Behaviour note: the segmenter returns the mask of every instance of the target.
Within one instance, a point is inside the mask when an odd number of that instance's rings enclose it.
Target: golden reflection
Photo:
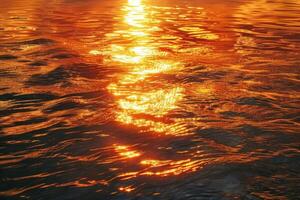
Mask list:
[[[153,88],[153,83],[150,81],[151,77],[163,74],[175,74],[184,68],[184,64],[176,59],[170,57],[168,52],[161,49],[159,43],[153,40],[152,34],[161,30],[158,26],[159,22],[149,17],[150,7],[146,7],[141,0],[129,0],[127,5],[122,9],[125,13],[124,22],[128,27],[124,29],[115,31],[114,34],[107,34],[106,37],[113,42],[116,35],[130,41],[126,45],[117,43],[110,45],[109,49],[105,54],[109,57],[105,61],[108,63],[115,63],[122,67],[126,67],[127,71],[119,76],[116,81],[108,85],[107,89],[114,96],[118,106],[118,111],[116,111],[116,121],[125,125],[130,125],[138,128],[139,132],[152,132],[167,135],[182,136],[189,133],[184,123],[180,119],[168,117],[168,114],[178,108],[178,102],[183,100],[185,92],[185,88],[165,83],[156,82],[157,87]],[[140,159],[139,165],[147,169],[140,172],[127,172],[119,176],[124,180],[139,176],[159,176],[163,177],[173,175],[178,175],[189,171],[193,171],[200,167],[198,162],[191,159],[174,160],[144,159],[141,153],[126,146],[119,145],[115,145],[113,149],[124,159]],[[133,187],[120,187],[119,190],[123,192],[131,192]],[[89,53],[95,55],[100,52],[93,50]],[[173,35],[168,37],[174,39]]]
[[[125,23],[132,27],[140,27],[138,28],[144,27],[144,22],[146,19],[146,14],[144,6],[142,3],[142,0],[128,0],[128,6],[127,6],[123,9],[128,12],[124,19]]]
[[[127,193],[134,191],[132,190],[136,189],[131,186],[126,186],[128,187],[119,187],[119,190],[123,192],[129,192]]]
[[[139,152],[132,150],[130,150],[128,146],[126,146],[116,145],[115,147],[115,151],[122,157],[128,159],[136,157],[139,157],[141,154]]]
[[[160,21],[154,19],[158,9],[164,10],[170,8],[165,8],[146,6],[144,2],[140,0],[128,0],[127,4],[123,7],[124,17],[118,29],[111,33],[106,35],[106,39],[112,43],[102,54],[106,56],[104,63],[118,66],[126,72],[119,75],[112,83],[107,86],[107,90],[114,96],[118,108],[115,113],[115,120],[121,124],[135,128],[138,132],[145,133],[151,132],[160,135],[183,136],[187,136],[190,132],[184,119],[170,117],[171,113],[179,109],[179,103],[183,101],[187,92],[183,85],[171,84],[166,79],[157,80],[159,76],[164,75],[175,76],[186,67],[180,58],[179,60],[173,52],[178,50],[178,45],[174,44],[161,48],[161,41],[170,40],[176,41],[179,37],[175,34],[164,35],[161,31],[160,25]],[[126,172],[118,176],[123,180],[139,176],[158,176],[162,177],[171,176],[194,171],[203,166],[203,163],[196,159],[194,160],[192,154],[187,157],[180,159],[170,160],[145,158],[144,154],[127,146],[119,145],[115,145],[113,150],[123,159],[134,159],[139,160],[138,164],[145,170],[134,172]],[[218,35],[216,35],[199,27],[183,27],[178,31],[186,32],[192,36],[212,40],[218,39]],[[203,96],[212,94],[213,89],[208,85],[196,87],[196,92]],[[130,187],[120,187],[119,190],[125,192],[130,192],[134,189]],[[101,53],[98,50],[92,50],[89,54],[96,55]],[[120,44],[120,36],[123,40]],[[189,154],[192,152],[185,152]]]
[[[71,151],[59,156],[66,159],[68,163],[94,164],[104,169],[96,177],[110,180],[88,180],[88,176],[82,179],[60,184],[52,183],[57,187],[87,187],[98,188],[103,184],[112,191],[116,185],[119,192],[140,192],[141,188],[131,185],[149,181],[143,177],[154,176],[150,180],[163,177],[177,176],[198,170],[208,164],[213,165],[219,161],[219,167],[225,163],[250,162],[264,156],[269,156],[263,148],[249,152],[245,151],[244,145],[259,146],[269,138],[261,136],[252,137],[249,141],[244,141],[244,135],[250,135],[258,123],[262,123],[262,128],[267,127],[268,123],[255,122],[252,116],[260,110],[245,105],[236,107],[234,100],[243,97],[239,92],[234,92],[238,98],[229,97],[230,91],[236,82],[259,81],[245,70],[232,74],[226,63],[221,62],[210,54],[215,50],[208,45],[215,43],[223,47],[222,43],[210,41],[222,39],[220,35],[205,29],[197,19],[185,12],[184,8],[152,7],[141,0],[129,0],[123,8],[124,16],[116,26],[116,30],[106,34],[107,30],[101,35],[94,35],[95,39],[105,35],[104,41],[96,42],[101,45],[110,44],[103,49],[96,49],[94,43],[89,49],[89,42],[77,46],[79,57],[65,62],[61,60],[50,64],[52,53],[40,58],[49,61],[49,66],[29,70],[28,64],[16,64],[16,73],[27,75],[15,83],[2,78],[1,83],[9,86],[12,99],[8,101],[0,101],[0,109],[11,108],[11,115],[2,117],[5,129],[4,135],[17,140],[6,141],[8,145],[27,146],[31,144],[39,147],[40,139],[47,138],[47,134],[83,124],[88,128],[82,133],[92,136],[71,140],[63,140],[57,145],[30,152],[21,151],[11,155],[2,155],[0,165],[15,165],[28,159],[37,159],[68,146],[74,142],[82,142],[101,137],[100,149],[94,147],[84,154],[73,155]],[[65,20],[52,20],[52,27],[46,26],[44,31],[36,28],[38,24],[29,25],[24,21],[9,27],[9,20],[4,20],[2,26],[5,32],[10,31],[11,35],[2,35],[16,42],[30,40],[42,33],[43,37],[48,38],[47,32],[58,31],[54,40],[62,36],[63,43],[69,43],[65,38],[76,40],[87,33],[94,33],[98,30],[81,28],[82,19],[63,12],[58,12],[62,19],[67,19],[69,29],[63,24]],[[258,48],[260,39],[251,36],[256,28],[263,28],[264,17],[269,18],[269,23],[278,20],[266,14],[282,9],[268,0],[247,1],[241,6],[235,18],[239,18],[242,23],[255,28],[242,28],[235,32],[243,31],[236,44],[236,51],[243,55],[254,53],[259,57]],[[84,47],[84,54],[95,57],[104,56],[104,66],[121,67],[118,74],[112,74],[112,80],[107,89],[114,99],[113,117],[111,105],[101,107],[104,102],[110,103],[111,98],[102,100],[102,96],[94,96],[95,86],[102,87],[105,82],[94,83],[97,79],[87,77],[97,69],[83,66],[78,69],[69,63],[83,62],[80,49]],[[57,78],[57,73],[63,72],[62,77],[58,76],[58,82],[64,80],[62,85],[58,84],[49,87],[53,93],[53,99],[43,95],[47,86],[22,87],[28,77]],[[60,41],[53,46],[31,45],[27,46],[23,45],[19,55],[18,45],[12,49],[20,59],[27,58],[31,62],[36,58],[29,56],[31,51],[41,53],[54,51],[56,55]],[[186,66],[185,59],[199,59],[199,53],[205,58],[204,67],[189,71],[192,63]],[[64,101],[81,105],[82,110],[73,109],[68,111],[54,109]],[[191,135],[192,118],[204,118],[201,125],[197,120],[197,135]],[[213,58],[212,66],[219,62],[220,66],[225,65],[224,75],[227,80],[223,80],[222,69],[205,69]],[[18,140],[16,135],[32,133],[34,139]],[[106,15],[95,8],[96,15],[88,15],[87,19],[97,20],[97,16],[102,17]],[[126,181],[127,185],[119,185],[119,181],[142,176],[138,181]],[[27,110],[25,114],[18,110],[21,103],[26,101]],[[261,111],[268,119],[272,114],[261,107]],[[278,110],[272,100],[273,94],[269,91],[273,111]],[[21,188],[4,193],[22,194]],[[238,132],[233,131],[231,122],[238,123]],[[43,178],[52,175],[39,174],[30,178]],[[58,66],[64,66],[54,73],[46,73]],[[78,29],[78,38],[73,36],[71,29]],[[195,39],[210,40],[209,44],[201,43]],[[290,133],[290,123],[285,123],[286,131]],[[267,29],[269,36],[276,35],[271,29]],[[137,132],[141,134],[126,138],[127,134],[133,134]],[[91,104],[95,101],[102,101],[97,103],[96,110]],[[286,23],[285,29],[292,29],[291,24]],[[110,140],[117,140],[115,145],[111,146]],[[44,18],[43,22],[51,18],[50,14]],[[42,109],[36,109],[35,104],[40,104]],[[83,23],[93,26],[91,20]],[[226,49],[220,54],[226,58]],[[44,184],[32,187],[50,187]],[[203,8],[196,8],[199,12],[204,13]],[[288,101],[287,96],[277,96]],[[217,133],[213,128],[218,122]],[[127,144],[134,141],[140,145]],[[7,66],[14,66],[16,63],[8,63]],[[30,96],[34,96],[35,101],[30,101]],[[226,114],[229,119],[219,117]],[[250,98],[250,104],[257,103]],[[47,119],[43,121],[45,113],[47,113]],[[111,115],[116,123],[111,123]],[[282,123],[275,118],[274,123]],[[156,20],[158,15],[163,21]],[[210,19],[213,23],[220,20]],[[35,95],[36,90],[43,92]],[[74,8],[68,11],[74,14]],[[64,99],[55,97],[66,97],[71,99]],[[99,28],[98,21],[94,28]],[[82,123],[81,119],[91,124]],[[265,95],[258,91],[257,95]],[[194,55],[188,58],[184,55]],[[217,30],[214,26],[210,30]],[[188,80],[195,77],[195,81]],[[81,85],[83,88],[74,88]],[[30,94],[22,96],[17,94]],[[192,45],[188,42],[199,44]],[[3,87],[3,92],[8,91]],[[192,7],[187,11],[193,11]],[[4,70],[2,76],[6,76]],[[101,122],[99,126],[94,125]],[[262,70],[259,76],[263,75]]]
[[[141,5],[141,1],[143,0],[128,0],[128,4],[133,6],[137,6]]]
[[[202,29],[204,28],[199,27],[185,26],[187,27],[182,27],[178,29],[185,32],[186,32],[190,35],[196,38],[200,39],[211,40],[215,40],[219,39],[219,37],[218,35],[211,32],[207,30]]]
[[[152,176],[161,176],[161,177],[173,175],[179,175],[186,172],[190,172],[195,171],[201,166],[198,161],[194,161],[190,159],[186,159],[186,160],[173,161],[169,161],[168,164],[170,166],[168,166],[164,169],[156,171],[155,170],[151,171],[150,170],[148,171],[142,172],[141,175]],[[157,165],[160,163],[164,163],[161,161],[150,161],[146,161],[146,164],[149,164],[156,167],[155,165]],[[140,164],[145,164],[145,162],[141,161],[144,162]]]
[[[116,82],[110,84],[107,88],[116,98],[119,109],[116,113],[116,120],[121,123],[126,124],[130,124],[138,127],[142,127],[154,132],[165,133],[178,127],[181,131],[182,127],[176,122],[167,122],[161,121],[161,118],[173,110],[177,108],[177,103],[183,98],[184,88],[174,86],[173,88],[167,87],[163,87],[157,90],[147,88],[152,85],[146,82],[153,74],[168,73],[174,73],[183,67],[183,64],[177,61],[165,57],[169,54],[159,49],[159,45],[152,39],[152,34],[161,30],[158,26],[159,22],[148,15],[154,12],[140,0],[128,0],[128,4],[123,7],[124,15],[124,22],[126,26],[124,29],[113,31],[129,42],[125,45],[116,43],[111,45],[107,53],[109,58],[105,61],[109,63],[113,62],[121,64],[127,64],[128,72],[120,76]],[[114,40],[116,34],[106,34],[108,40]],[[93,50],[89,54],[97,54],[97,51]]]
[[[143,160],[139,163],[142,165],[145,165],[155,167],[162,165],[164,162],[163,161],[155,160]]]
[[[205,162],[201,162],[196,160],[188,159],[179,160],[175,161],[169,160],[161,160],[145,159],[140,162],[140,165],[147,167],[145,171],[136,172],[132,172],[121,174],[119,177],[123,180],[125,180],[133,178],[139,176],[155,176],[164,177],[178,175],[188,172],[192,172],[197,170],[205,165]]]
[[[192,85],[191,84],[192,93],[195,93],[192,95],[196,95],[200,97],[198,98],[209,98],[215,95],[216,95],[217,91],[216,90],[217,87],[220,87],[220,90],[223,89],[221,86],[219,86],[215,83],[209,81],[199,85],[199,84],[194,86]]]
[[[100,55],[102,53],[100,51],[96,50],[93,50],[89,51],[89,54],[94,55]]]
[[[122,55],[114,55],[113,58],[114,62],[115,61],[126,63],[137,63],[141,62],[141,58],[142,59],[140,56],[136,56]]]
[[[174,120],[174,122],[169,123],[165,122],[150,120],[152,119],[139,118],[135,116],[131,115],[125,111],[123,112],[119,112],[116,120],[124,124],[130,124],[135,126],[138,127],[148,128],[149,131],[152,131],[158,133],[164,133],[165,135],[169,135],[180,136],[187,135],[190,133],[187,133],[186,128],[183,124],[180,123],[180,121],[176,122],[178,120]],[[161,120],[161,118],[156,118],[157,120]]]
[[[122,99],[118,102],[121,109],[128,111],[126,112],[136,113],[140,113],[149,114],[158,117],[160,117],[164,115],[169,111],[176,108],[176,102],[182,98],[182,90],[184,89],[177,87],[179,88],[174,88],[168,91],[164,90],[160,90],[152,92],[147,92],[140,95],[137,94],[126,97],[126,99]]]

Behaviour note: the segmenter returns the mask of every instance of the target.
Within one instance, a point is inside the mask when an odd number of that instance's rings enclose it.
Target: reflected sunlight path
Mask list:
[[[185,64],[183,57],[178,56],[173,52],[180,52],[179,45],[169,41],[175,41],[182,45],[182,36],[176,34],[176,32],[165,34],[160,25],[162,23],[157,16],[162,15],[166,12],[172,15],[177,12],[177,8],[151,6],[146,5],[146,2],[141,0],[128,0],[127,4],[122,7],[123,17],[116,26],[116,30],[111,33],[106,34],[106,41],[110,46],[102,52],[95,50],[91,50],[89,54],[96,55],[101,54],[107,56],[104,60],[105,64],[109,66],[118,66],[124,72],[119,74],[112,83],[108,85],[107,89],[114,97],[117,104],[118,108],[115,112],[115,120],[120,124],[133,128],[140,133],[144,133],[153,134],[157,136],[163,136],[180,137],[194,134],[193,133],[184,119],[175,117],[170,117],[170,113],[174,112],[180,108],[179,104],[184,98],[187,90],[183,84],[171,82],[173,78],[168,79],[167,76],[174,77],[184,68]],[[175,158],[170,159],[160,158],[159,152],[150,153],[150,155],[157,154],[156,159],[144,154],[144,149],[137,149],[136,145],[131,144],[127,145],[119,141],[113,145],[114,150],[121,160],[136,160],[141,170],[135,171],[129,171],[118,176],[122,180],[126,180],[140,176],[157,176],[164,177],[178,175],[183,173],[195,171],[205,165],[208,161],[204,159],[199,159],[201,156],[201,151],[190,150],[185,152],[179,152],[174,150]],[[218,39],[218,36],[199,27],[194,27],[182,26],[179,30],[192,36],[197,39],[214,40]],[[134,190],[131,186],[118,188],[120,191],[127,192]],[[167,50],[161,46],[166,45],[166,39],[168,48],[175,51]],[[202,8],[197,7],[196,11],[202,13]],[[204,89],[207,95],[210,91],[208,87]]]
[[[166,123],[161,120],[167,113],[176,108],[176,103],[181,100],[183,96],[184,88],[172,85],[162,85],[158,88],[152,88],[151,82],[146,81],[152,76],[156,74],[169,73],[175,73],[184,65],[177,61],[167,59],[168,53],[160,50],[159,46],[152,34],[160,30],[158,20],[153,19],[150,15],[152,11],[150,8],[145,6],[141,0],[129,0],[127,5],[122,9],[125,13],[124,22],[127,26],[125,30],[118,30],[108,36],[113,37],[117,34],[118,36],[129,40],[128,43],[122,45],[118,44],[111,44],[110,57],[106,62],[115,62],[120,63],[127,68],[128,72],[120,76],[117,82],[113,83],[108,86],[108,90],[114,95],[118,104],[119,110],[116,114],[116,120],[121,123],[126,124],[130,124],[138,127],[142,127],[155,132],[169,134],[176,133],[175,129],[181,127],[176,127],[176,122],[170,123]]]
[[[138,127],[141,132],[152,132],[165,135],[172,135],[176,136],[183,135],[188,133],[185,127],[175,119],[168,118],[166,114],[177,108],[177,103],[183,98],[185,89],[175,84],[153,82],[150,77],[165,74],[174,74],[183,68],[184,64],[179,61],[175,60],[169,58],[169,53],[160,49],[160,44],[153,35],[157,32],[161,30],[159,26],[160,21],[150,16],[155,12],[151,8],[146,6],[141,0],[129,0],[127,5],[123,7],[125,28],[108,35],[107,37],[112,40],[116,37],[124,38],[129,43],[119,44],[112,44],[109,53],[109,58],[106,60],[107,64],[119,64],[127,69],[127,72],[119,76],[117,81],[109,85],[108,89],[115,97],[119,109],[116,113],[116,119],[119,123]],[[184,172],[196,170],[199,167],[197,163],[191,159],[175,160],[161,160],[144,157],[142,153],[127,146],[121,145],[116,145],[115,150],[120,156],[126,159],[139,158],[139,164],[146,170],[124,173],[119,176],[123,179],[127,179],[143,175],[146,176],[163,176],[178,175]],[[123,191],[123,187],[119,189]]]

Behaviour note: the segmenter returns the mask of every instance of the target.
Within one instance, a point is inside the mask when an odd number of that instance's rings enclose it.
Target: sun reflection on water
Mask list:
[[[167,52],[159,50],[155,41],[151,37],[152,33],[159,30],[158,26],[159,22],[148,16],[150,11],[141,0],[129,0],[127,4],[123,7],[124,15],[124,22],[127,27],[116,32],[121,33],[123,37],[130,40],[127,45],[112,44],[108,53],[109,58],[106,62],[113,62],[127,64],[128,71],[120,76],[116,82],[110,84],[107,88],[115,97],[118,104],[119,110],[116,114],[116,120],[121,123],[126,124],[130,124],[139,127],[146,127],[151,131],[162,133],[166,131],[166,127],[174,126],[174,124],[167,124],[158,120],[153,120],[153,118],[157,119],[166,115],[170,111],[176,109],[176,103],[183,98],[184,88],[175,86],[174,87],[164,86],[158,90],[148,89],[149,84],[147,80],[151,75],[163,73],[174,73],[184,66],[182,63],[166,58]],[[152,117],[137,117],[137,114],[144,114]],[[108,38],[113,40],[113,38]]]
[[[128,193],[134,191],[135,187],[134,189],[132,186],[129,186],[125,187],[119,187],[119,190],[123,192],[127,192]]]
[[[183,120],[179,118],[173,118],[168,115],[173,112],[179,109],[179,103],[184,100],[186,93],[186,89],[181,85],[168,83],[165,79],[152,83],[151,78],[156,78],[162,75],[169,75],[174,76],[186,67],[184,62],[180,59],[171,56],[170,49],[175,50],[179,47],[175,44],[161,49],[161,44],[153,35],[157,34],[161,35],[160,40],[178,39],[177,35],[165,35],[161,33],[160,22],[150,14],[157,13],[152,6],[146,6],[144,2],[140,0],[128,0],[127,4],[123,7],[124,17],[119,28],[110,34],[106,34],[106,40],[112,41],[111,45],[102,54],[107,56],[105,60],[106,64],[113,64],[122,68],[125,72],[119,75],[112,83],[107,86],[108,91],[114,96],[118,108],[115,114],[115,121],[124,126],[128,126],[141,133],[153,133],[160,136],[167,136],[176,137],[189,135],[189,131]],[[193,152],[187,152],[188,157],[182,157],[179,159],[172,159],[152,158],[143,154],[138,150],[130,148],[125,145],[114,145],[115,151],[121,159],[133,159],[138,160],[138,165],[145,170],[122,173],[119,177],[124,180],[139,176],[158,176],[162,177],[178,175],[188,172],[194,171],[202,167],[203,163],[196,159],[193,159]],[[186,27],[180,31],[186,31],[191,34],[204,32],[209,40],[217,39],[218,36],[211,33],[200,28],[199,29]],[[207,94],[211,91],[209,87],[199,87],[198,89],[203,95]],[[129,41],[123,43],[115,42],[116,37],[121,37],[125,41]],[[131,192],[132,188],[121,187],[120,191],[127,192]],[[92,50],[90,54],[97,55],[100,51]],[[163,11],[167,8],[161,8]]]
[[[71,1],[61,0],[44,2],[37,0],[25,2],[11,0],[1,5],[0,43],[3,51],[0,56],[1,66],[0,124],[4,143],[0,162],[3,169],[21,172],[4,178],[11,186],[1,193],[13,196],[41,197],[40,191],[45,189],[45,196],[50,191],[80,190],[79,195],[91,191],[111,199],[125,197],[138,197],[162,193],[158,198],[174,196],[174,191],[164,194],[163,187],[172,188],[183,195],[193,192],[194,180],[203,188],[204,195],[208,192],[232,198],[244,193],[246,188],[254,194],[248,182],[255,187],[265,180],[254,170],[246,173],[242,171],[254,165],[272,172],[274,163],[284,160],[284,166],[272,174],[266,173],[268,177],[281,177],[287,183],[286,192],[293,184],[293,158],[298,152],[294,133],[299,133],[297,108],[298,64],[299,0],[259,0],[218,2],[167,0],[162,2],[146,0],[96,1]],[[267,194],[258,197],[273,199],[271,193],[277,193],[278,188],[267,183],[262,188],[268,188]],[[49,169],[48,165],[56,161],[60,164],[57,172]],[[189,184],[177,190],[182,181]],[[229,189],[235,196],[227,196]],[[83,167],[90,169],[80,174]],[[254,176],[254,181],[247,181]],[[242,190],[235,190],[235,185]]]
[[[129,0],[123,9],[124,13],[124,22],[127,27],[123,29],[116,30],[122,37],[130,41],[126,44],[112,44],[106,53],[108,58],[105,62],[112,63],[116,63],[122,67],[126,67],[127,71],[119,76],[118,79],[107,87],[108,91],[114,96],[118,106],[118,110],[116,113],[116,121],[122,124],[137,127],[140,132],[151,132],[163,135],[170,135],[179,136],[187,133],[186,127],[179,119],[167,117],[169,113],[177,109],[177,104],[184,98],[185,88],[179,86],[162,83],[159,89],[152,87],[149,78],[155,75],[166,74],[175,74],[184,68],[184,64],[177,60],[168,57],[169,53],[159,48],[159,44],[151,37],[155,32],[160,30],[159,25],[159,21],[155,20],[148,15],[151,10],[140,0]],[[126,179],[138,176],[165,176],[178,175],[185,172],[196,170],[199,166],[196,161],[191,159],[173,160],[162,160],[146,158],[137,150],[133,150],[125,145],[116,145],[115,150],[122,159],[140,159],[139,165],[150,169],[140,172],[128,172],[119,176]],[[132,192],[131,188],[120,187],[120,191],[127,192]],[[115,34],[109,34],[107,39],[113,41]],[[98,51],[92,50],[90,54],[98,55]]]
[[[138,157],[141,155],[139,152],[133,150],[129,150],[129,147],[128,146],[116,145],[115,148],[115,150],[121,157],[129,159],[131,158]]]

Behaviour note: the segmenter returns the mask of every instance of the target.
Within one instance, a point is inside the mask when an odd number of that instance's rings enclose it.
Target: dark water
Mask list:
[[[269,199],[300,199],[300,123],[300,0],[234,0],[230,1],[178,0],[112,0],[108,1],[84,0],[33,0],[29,1],[1,0],[0,17],[0,199],[53,199],[71,200],[78,199],[135,200],[165,199],[169,200],[244,199],[248,200]]]

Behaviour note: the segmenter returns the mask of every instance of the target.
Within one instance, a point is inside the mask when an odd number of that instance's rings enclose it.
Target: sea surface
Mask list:
[[[300,200],[300,0],[90,0],[0,0],[0,199],[65,200],[262,200]]]

